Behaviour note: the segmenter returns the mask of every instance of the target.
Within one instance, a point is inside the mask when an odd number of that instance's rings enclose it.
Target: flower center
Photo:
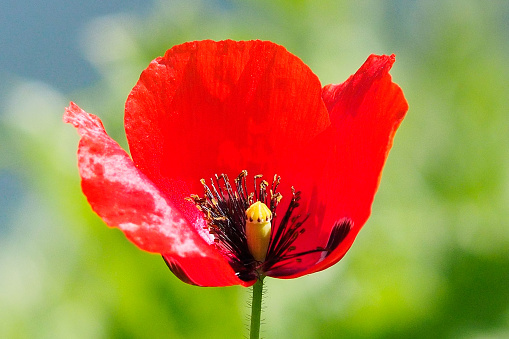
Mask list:
[[[300,262],[302,256],[319,252],[323,255],[316,260],[323,260],[344,238],[351,228],[351,222],[348,218],[335,224],[325,247],[318,247],[302,252],[296,252],[296,248],[293,244],[298,237],[305,232],[303,226],[308,216],[293,215],[295,210],[299,205],[301,193],[292,187],[292,196],[289,205],[280,222],[276,224],[278,205],[283,197],[277,190],[281,180],[279,176],[275,175],[271,184],[264,180],[260,180],[262,175],[254,176],[254,191],[248,194],[247,183],[247,171],[243,170],[239,175],[232,186],[226,174],[217,175],[207,184],[205,180],[200,179],[205,191],[203,197],[193,194],[189,198],[203,214],[207,224],[206,229],[213,235],[215,245],[219,251],[229,258],[230,264],[240,278],[246,280],[256,279],[258,275],[283,268],[290,263]]]

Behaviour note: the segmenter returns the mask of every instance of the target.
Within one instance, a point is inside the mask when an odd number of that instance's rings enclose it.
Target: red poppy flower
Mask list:
[[[143,250],[161,254],[174,274],[187,283],[203,286],[252,285],[260,275],[281,278],[293,278],[323,270],[338,262],[346,253],[370,214],[371,206],[394,135],[408,108],[401,89],[392,82],[389,71],[396,57],[371,55],[358,71],[342,84],[322,87],[318,79],[302,61],[282,47],[270,42],[199,41],[176,46],[150,63],[128,97],[125,112],[125,127],[132,158],[107,135],[100,120],[72,103],[66,110],[64,121],[74,125],[81,136],[78,159],[83,191],[94,211],[110,226],[120,228],[131,241]],[[246,235],[249,223],[270,225],[263,241]],[[259,200],[257,209],[246,217],[246,210]]]

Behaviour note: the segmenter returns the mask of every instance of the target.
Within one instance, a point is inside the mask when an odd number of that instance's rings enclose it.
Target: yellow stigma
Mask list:
[[[271,226],[272,214],[269,208],[264,203],[257,201],[250,206],[246,211],[246,234],[249,251],[253,256],[255,260],[262,262],[264,261],[266,256],[271,234]]]

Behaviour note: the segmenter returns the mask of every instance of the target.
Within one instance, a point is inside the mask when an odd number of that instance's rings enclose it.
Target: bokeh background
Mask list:
[[[247,335],[248,288],[199,288],[182,283],[168,271],[160,257],[139,251],[117,230],[108,229],[88,206],[80,190],[75,156],[78,139],[75,129],[61,122],[63,110],[70,100],[102,118],[109,133],[126,146],[123,128],[123,103],[147,63],[175,44],[197,39],[267,39],[283,45],[306,62],[325,84],[342,82],[359,67],[370,53],[396,53],[398,59],[391,73],[403,89],[411,108],[399,131],[374,203],[372,216],[344,260],[324,272],[292,280],[268,279],[262,336],[274,338],[509,338],[509,6],[507,1],[446,0],[442,1],[239,0],[181,1],[16,1],[4,0],[0,5],[0,236],[0,338],[239,338]]]

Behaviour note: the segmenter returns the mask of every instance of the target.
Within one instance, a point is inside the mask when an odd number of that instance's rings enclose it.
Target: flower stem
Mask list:
[[[259,339],[261,316],[262,293],[263,289],[263,281],[264,277],[262,275],[253,286],[253,291],[252,302],[250,334],[250,339]]]

